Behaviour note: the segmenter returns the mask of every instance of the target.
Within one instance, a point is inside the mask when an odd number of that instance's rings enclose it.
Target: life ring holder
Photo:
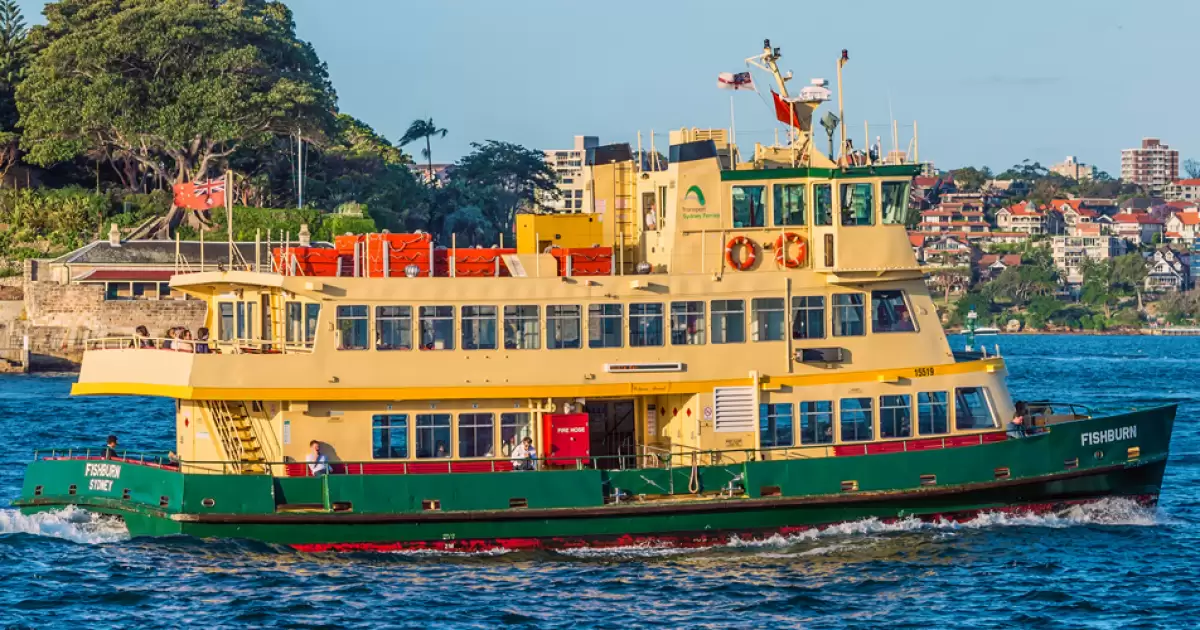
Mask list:
[[[781,235],[776,239],[775,246],[775,261],[779,266],[792,269],[800,267],[805,261],[807,257],[807,242],[799,235],[793,232],[788,232]],[[798,250],[796,258],[792,259],[787,256],[787,244],[793,244],[797,246]]]
[[[745,271],[753,267],[756,261],[758,249],[756,243],[745,236],[739,235],[730,239],[727,243],[725,250],[725,257],[726,261],[731,267],[740,271]],[[734,255],[735,249],[739,245],[746,249],[746,256],[740,262],[736,260]]]

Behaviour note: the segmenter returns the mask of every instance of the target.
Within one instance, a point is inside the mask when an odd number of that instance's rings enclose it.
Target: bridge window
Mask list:
[[[732,190],[733,208],[733,228],[739,228],[764,227],[766,223],[766,195],[764,186],[734,186]]]
[[[868,441],[873,439],[874,418],[872,398],[843,398],[840,402],[840,437],[843,442],[856,441]]]
[[[488,413],[464,413],[458,415],[458,427],[459,457],[467,458],[482,457],[494,458],[494,414]]]
[[[373,458],[378,459],[404,459],[408,457],[408,415],[374,415],[372,419],[373,429],[372,442]]]
[[[419,322],[421,333],[421,348],[425,350],[453,350],[455,346],[455,329],[454,314],[455,308],[451,306],[420,306],[419,311]]]
[[[218,305],[218,338],[222,341],[232,341],[236,336],[235,325],[234,304],[230,302],[220,302]]]
[[[833,294],[833,336],[865,336],[864,307],[864,294],[858,293],[851,294]]]
[[[664,309],[662,303],[635,303],[629,305],[630,347],[664,346],[663,328],[664,324]]]
[[[905,224],[908,218],[910,198],[910,181],[899,181],[895,182],[882,182],[882,223],[887,224]]]
[[[825,296],[794,296],[792,300],[793,316],[792,333],[793,339],[825,339]]]
[[[501,445],[500,452],[502,457],[510,457],[514,447],[527,437],[532,438],[532,429],[531,416],[528,412],[501,413]]]
[[[285,306],[285,340],[288,345],[302,345],[311,347],[315,339],[319,317],[320,305],[315,303],[287,302]]]
[[[705,341],[705,303],[701,301],[671,302],[671,344],[676,345],[703,345]]]
[[[982,387],[968,387],[964,388],[956,388],[954,412],[955,416],[955,429],[960,430],[973,430],[994,428],[996,424],[988,401],[986,389]]]
[[[841,184],[840,194],[843,226],[868,226],[874,224],[874,185],[870,183]]]
[[[581,345],[581,307],[577,305],[559,305],[555,306],[547,306],[547,349],[579,349]]]
[[[880,396],[880,438],[907,438],[912,436],[911,415],[911,397],[907,395]]]
[[[833,213],[832,186],[829,184],[814,184],[813,189],[815,220],[815,225],[820,226],[830,226],[833,222]]]
[[[462,306],[462,346],[464,350],[494,350],[497,346],[497,308],[493,306]]]
[[[833,414],[833,401],[800,402],[800,424],[801,443],[805,445],[816,444],[829,444],[834,441]]]
[[[588,307],[589,348],[618,348],[623,346],[623,304],[593,304]]]
[[[805,185],[801,184],[773,185],[774,202],[773,217],[775,226],[805,226]]]
[[[408,306],[376,306],[376,325],[377,331],[376,350],[412,350],[412,308]]]
[[[369,332],[369,311],[366,305],[348,305],[346,306],[338,306],[336,311],[337,327],[339,334],[338,350],[364,350],[368,348]]]
[[[504,306],[505,349],[540,349],[540,307],[535,305]]]
[[[242,340],[254,338],[254,324],[255,302],[236,302],[236,339]]]
[[[793,405],[789,403],[760,404],[760,443],[762,448],[789,447],[794,445]]]
[[[785,298],[754,298],[751,302],[752,326],[752,341],[781,341],[785,339]]]
[[[894,290],[872,291],[872,332],[877,333],[900,332],[914,332],[916,329],[912,314],[906,302],[904,291]]]
[[[711,340],[713,344],[740,343],[745,342],[746,329],[745,304],[744,300],[713,300],[711,306]]]
[[[416,419],[416,458],[449,458],[451,454],[451,414],[417,414]]]
[[[949,433],[948,414],[948,397],[946,392],[920,392],[918,396],[918,427],[920,435],[934,435]]]

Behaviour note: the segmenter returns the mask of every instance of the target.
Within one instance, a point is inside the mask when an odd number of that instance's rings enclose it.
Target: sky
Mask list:
[[[1200,93],[1193,42],[1200,6],[1195,0],[1011,0],[985,3],[960,0],[748,3],[713,0],[509,0],[286,0],[295,13],[299,37],[312,43],[328,66],[343,111],[365,121],[392,141],[400,137],[413,119],[430,117],[449,134],[433,143],[434,161],[450,162],[470,151],[470,142],[502,140],[540,149],[569,148],[575,135],[598,135],[602,143],[648,141],[652,129],[664,154],[667,129],[685,127],[730,127],[730,93],[716,89],[716,74],[746,70],[745,58],[760,54],[764,37],[782,50],[781,68],[794,72],[793,91],[817,76],[835,83],[835,62],[844,47],[851,56],[843,75],[847,134],[861,147],[865,120],[890,150],[891,119],[899,121],[901,149],[910,147],[914,119],[918,123],[920,158],[943,169],[986,165],[998,172],[1025,159],[1051,165],[1071,154],[1118,177],[1121,148],[1137,147],[1142,137],[1158,137],[1187,157],[1200,158],[1200,127],[1196,113]],[[732,94],[737,142],[748,154],[753,142],[771,143],[777,128],[769,102],[770,76],[757,71],[755,79],[764,98],[748,91]],[[32,23],[40,21],[43,0],[17,0]]]

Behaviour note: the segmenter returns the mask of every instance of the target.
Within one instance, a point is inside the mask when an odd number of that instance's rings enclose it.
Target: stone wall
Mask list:
[[[24,310],[28,324],[33,327],[62,330],[72,340],[131,334],[138,325],[145,325],[153,337],[161,337],[170,327],[183,326],[193,331],[203,325],[206,309],[205,302],[198,300],[106,300],[103,285],[65,285],[49,282],[27,282],[24,288]]]

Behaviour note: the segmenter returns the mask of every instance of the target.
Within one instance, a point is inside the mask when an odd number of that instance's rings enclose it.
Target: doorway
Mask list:
[[[596,463],[597,468],[632,468],[636,466],[636,423],[635,404],[633,400],[597,400],[587,402],[585,408],[589,418],[590,453]]]

